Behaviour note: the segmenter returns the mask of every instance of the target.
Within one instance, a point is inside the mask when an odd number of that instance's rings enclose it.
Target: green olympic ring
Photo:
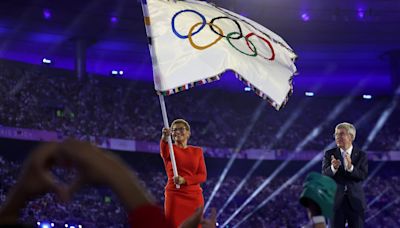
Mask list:
[[[257,49],[256,49],[254,44],[249,40],[247,39],[249,38],[245,37],[246,41],[247,44],[247,42],[252,45],[253,49],[251,48],[250,48],[253,52],[253,54],[249,54],[242,51],[235,46],[233,44],[231,41],[231,36],[240,34],[237,32],[232,32],[228,34],[227,34],[226,38],[228,42],[234,49],[243,54],[248,56],[255,57],[257,56]]]

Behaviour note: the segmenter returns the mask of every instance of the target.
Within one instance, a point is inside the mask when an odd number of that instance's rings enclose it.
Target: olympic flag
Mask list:
[[[155,89],[163,95],[167,95],[188,89],[194,86],[217,80],[222,73],[228,70],[236,71],[236,76],[251,88],[260,96],[268,100],[277,110],[283,105],[292,91],[292,78],[296,71],[294,63],[296,54],[282,38],[268,29],[249,19],[230,11],[202,1],[191,0],[181,1],[155,0],[149,0],[142,2],[153,65]]]

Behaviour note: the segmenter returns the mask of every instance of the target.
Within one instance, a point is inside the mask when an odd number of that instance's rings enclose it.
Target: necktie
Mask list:
[[[343,151],[342,153],[343,161],[344,169],[347,170],[347,161],[345,157],[346,153],[346,151]]]
[[[344,157],[341,155],[344,154],[340,152],[339,161],[340,159],[341,165],[339,166],[339,170],[342,166],[343,168],[344,162]]]

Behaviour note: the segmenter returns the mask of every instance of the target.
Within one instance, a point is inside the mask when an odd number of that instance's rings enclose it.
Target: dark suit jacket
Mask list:
[[[349,199],[351,205],[354,210],[359,211],[365,211],[366,205],[365,196],[362,185],[363,180],[367,179],[368,171],[368,162],[367,155],[363,152],[354,146],[351,154],[351,158],[354,168],[352,172],[345,171],[344,166],[343,159],[342,164],[334,175],[331,168],[331,155],[334,155],[335,159],[341,159],[341,153],[339,148],[331,149],[325,152],[323,160],[322,169],[322,174],[332,177],[336,181],[337,187],[337,191],[335,197],[334,209],[339,209],[341,206],[343,201],[345,186],[347,186],[347,192]]]

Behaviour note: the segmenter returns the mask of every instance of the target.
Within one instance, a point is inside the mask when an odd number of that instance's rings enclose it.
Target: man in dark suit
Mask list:
[[[347,221],[350,228],[362,228],[364,225],[364,214],[366,206],[365,197],[362,185],[362,181],[366,179],[368,172],[368,163],[367,156],[364,152],[353,146],[353,142],[356,135],[356,129],[351,123],[341,123],[336,126],[334,135],[337,147],[326,151],[324,155],[322,169],[323,174],[332,177],[336,182],[337,186],[337,190],[335,195],[334,212],[332,227],[337,228],[344,228]]]

